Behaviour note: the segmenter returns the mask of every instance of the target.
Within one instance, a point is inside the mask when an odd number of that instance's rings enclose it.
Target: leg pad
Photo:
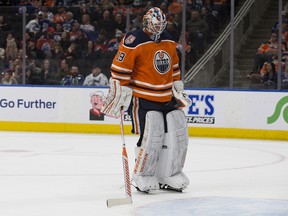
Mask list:
[[[164,142],[164,124],[163,113],[156,111],[150,111],[146,114],[145,131],[144,129],[143,139],[140,147],[138,147],[136,151],[138,152],[136,158],[136,162],[133,173],[133,180],[135,181],[136,185],[141,191],[154,190],[159,189],[159,185],[156,175],[156,170],[159,158],[160,151]]]
[[[184,165],[186,157],[188,145],[188,128],[185,115],[182,110],[176,110],[167,114],[167,125],[168,131],[165,135],[164,144],[161,151],[156,173],[159,183],[168,185],[173,188],[182,189],[186,188],[189,184],[189,180],[186,175],[182,172]]]

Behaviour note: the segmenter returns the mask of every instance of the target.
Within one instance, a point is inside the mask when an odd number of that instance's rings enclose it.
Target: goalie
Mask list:
[[[191,105],[191,100],[184,91],[183,83],[180,79],[180,74],[179,61],[176,50],[176,45],[169,33],[164,30],[167,24],[165,15],[159,8],[155,7],[150,9],[143,17],[143,29],[127,33],[120,45],[118,51],[113,60],[111,67],[110,89],[103,107],[102,112],[108,115],[118,117],[122,109],[127,110],[132,119],[132,133],[140,135],[135,152],[135,165],[132,177],[136,187],[139,191],[148,192],[152,190],[163,189],[173,189],[181,191],[187,187],[189,183],[188,179],[182,171],[184,165],[188,144],[188,135],[186,119],[184,113],[180,108]]]

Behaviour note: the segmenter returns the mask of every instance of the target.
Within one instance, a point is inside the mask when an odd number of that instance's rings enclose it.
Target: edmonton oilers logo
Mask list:
[[[160,74],[164,74],[168,72],[170,69],[171,58],[170,57],[168,53],[163,50],[160,50],[156,52],[154,56],[154,67]]]

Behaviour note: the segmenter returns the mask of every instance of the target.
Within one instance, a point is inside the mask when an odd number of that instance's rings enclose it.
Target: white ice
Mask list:
[[[241,216],[239,210],[245,212],[241,215],[259,215],[252,212],[263,210],[270,216],[282,215],[288,216],[288,142],[284,141],[196,138],[190,138],[189,147],[184,170],[191,182],[189,188],[182,193],[160,191],[150,195],[142,194],[133,189],[133,204],[106,208],[106,200],[110,198],[120,198],[125,197],[121,156],[122,141],[119,135],[76,134],[60,133],[38,133],[0,132],[0,216],[104,216],[157,215],[166,216],[173,215],[218,216],[222,215]],[[137,136],[126,135],[125,139],[128,152],[130,171],[132,171],[134,163],[134,150]],[[233,212],[238,208],[238,214]],[[280,205],[275,207],[275,202]]]

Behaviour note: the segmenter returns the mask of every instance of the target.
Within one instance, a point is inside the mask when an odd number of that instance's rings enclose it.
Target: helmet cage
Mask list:
[[[167,23],[165,14],[162,11],[162,10],[156,7],[152,7],[143,17],[143,25],[144,27],[150,34],[155,35],[159,35],[163,32],[166,27]]]

